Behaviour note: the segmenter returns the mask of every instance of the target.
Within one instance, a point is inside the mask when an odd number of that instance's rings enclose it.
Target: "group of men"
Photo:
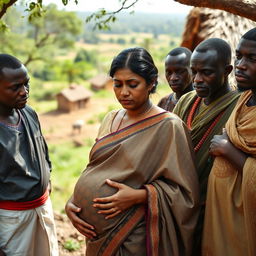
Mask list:
[[[176,114],[185,122],[190,130],[195,153],[196,166],[200,185],[200,195],[199,216],[194,238],[192,255],[221,256],[256,255],[256,223],[253,219],[256,212],[255,202],[256,194],[255,156],[256,150],[255,136],[256,120],[256,27],[243,35],[237,47],[234,67],[238,90],[232,90],[228,81],[228,77],[233,68],[231,64],[231,48],[224,40],[217,38],[208,39],[200,43],[191,54],[188,49],[182,47],[172,50],[166,58],[165,66],[166,78],[173,92],[161,100],[157,105]]]
[[[206,40],[199,44],[192,53],[188,49],[181,47],[172,50],[166,58],[165,66],[166,78],[173,92],[159,102],[159,106],[178,115],[187,125],[190,130],[195,153],[196,164],[200,186],[200,202],[199,209],[200,213],[193,241],[193,255],[231,256],[250,255],[256,255],[256,222],[254,218],[256,211],[255,203],[256,193],[256,138],[255,134],[256,128],[256,27],[243,35],[236,49],[235,72],[238,90],[232,90],[228,81],[228,77],[232,70],[230,46],[223,40],[215,38]],[[6,54],[0,54],[0,210],[0,256],[4,255],[31,256],[36,255],[51,256],[58,255],[58,247],[49,194],[51,164],[49,160],[47,146],[42,135],[37,115],[26,103],[28,98],[29,77],[26,69],[22,63],[14,57]]]

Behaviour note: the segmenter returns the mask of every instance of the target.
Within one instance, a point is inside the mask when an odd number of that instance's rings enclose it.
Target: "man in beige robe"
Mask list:
[[[239,100],[227,123],[222,135],[216,135],[213,139],[210,148],[210,153],[216,157],[209,177],[204,227],[202,251],[203,255],[222,256],[251,256],[256,255],[256,223],[255,219],[256,211],[256,113],[256,27],[243,35],[236,50],[235,72],[238,89],[244,91]]]

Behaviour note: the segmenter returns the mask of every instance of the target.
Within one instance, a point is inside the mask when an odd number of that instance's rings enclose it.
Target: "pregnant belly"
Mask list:
[[[76,184],[74,191],[74,202],[77,206],[82,208],[80,215],[81,218],[88,223],[94,226],[97,234],[101,234],[105,231],[113,227],[121,216],[112,219],[106,220],[104,215],[98,213],[98,209],[93,207],[93,199],[101,197],[106,197],[113,194],[117,191],[105,183],[107,177],[105,177],[97,172],[84,172],[81,176]]]

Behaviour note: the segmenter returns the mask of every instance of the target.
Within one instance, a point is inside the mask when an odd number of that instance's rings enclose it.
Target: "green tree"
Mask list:
[[[80,62],[87,62],[94,65],[97,64],[97,52],[95,51],[88,51],[84,49],[80,49],[77,54],[74,60],[75,63]]]
[[[9,52],[18,56],[23,56],[22,60],[26,66],[27,65],[36,60],[46,61],[54,57],[58,49],[72,47],[76,39],[76,36],[82,32],[82,20],[78,18],[74,12],[67,12],[58,10],[56,5],[52,4],[46,7],[47,11],[39,17],[30,19],[27,26],[29,30],[22,33],[15,33],[15,29],[6,33],[0,33],[1,44],[0,48],[2,51]],[[12,20],[15,11],[7,12],[6,19]],[[16,20],[18,26],[20,20]],[[11,25],[15,28],[14,24]],[[65,33],[61,32],[65,31]]]
[[[71,60],[65,60],[62,64],[62,72],[63,74],[66,78],[69,84],[70,85],[80,79],[88,79],[88,78],[90,71],[92,68],[93,67],[89,64],[85,62],[75,62]]]

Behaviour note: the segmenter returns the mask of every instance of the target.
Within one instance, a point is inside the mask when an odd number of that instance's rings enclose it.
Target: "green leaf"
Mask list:
[[[68,0],[62,0],[62,2],[65,6],[66,5],[68,4]]]

